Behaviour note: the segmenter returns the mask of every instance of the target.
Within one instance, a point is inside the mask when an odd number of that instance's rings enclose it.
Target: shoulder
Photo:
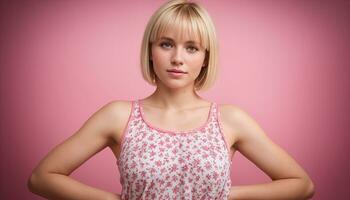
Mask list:
[[[246,120],[249,115],[244,109],[236,105],[230,104],[219,104],[218,106],[220,114],[222,118],[223,119],[231,122],[232,123],[238,123],[243,121]]]
[[[128,118],[131,112],[132,106],[132,101],[124,100],[114,100],[105,104],[104,107],[107,113],[112,116],[115,120],[122,121],[124,121],[126,117],[127,118]],[[121,123],[116,123],[119,124]]]
[[[127,114],[129,114],[132,106],[132,101],[122,100],[113,100],[109,102],[108,102],[103,106],[106,112],[110,112],[109,113],[117,116],[121,116]]]
[[[121,100],[112,100],[114,101],[110,101],[101,106],[96,113],[98,113],[106,118],[109,118],[115,120],[122,118],[123,116],[128,114],[130,112],[131,108],[131,101]]]
[[[229,122],[231,124],[236,124],[242,121],[248,115],[243,109],[236,105],[230,104],[219,104],[218,107],[220,114],[222,122],[223,121]]]
[[[234,135],[236,142],[238,142],[242,140],[246,137],[247,137],[250,132],[252,131],[248,131],[249,129],[256,128],[258,125],[251,115],[245,110],[237,105],[229,104],[219,104],[218,108],[220,113],[220,119],[229,131],[230,133]]]
[[[122,100],[113,100],[108,102],[104,105],[102,107],[98,112],[101,112],[104,117],[106,122],[110,125],[107,126],[112,127],[112,129],[111,133],[113,138],[118,138],[118,136],[122,131],[130,116],[132,107],[132,101]]]

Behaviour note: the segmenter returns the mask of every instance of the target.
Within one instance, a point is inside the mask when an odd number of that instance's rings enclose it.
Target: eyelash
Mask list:
[[[159,44],[161,45],[160,46],[164,48],[168,48],[163,46],[165,45],[171,45],[171,43],[167,42],[163,42]],[[188,48],[194,49],[194,52],[198,51],[198,48],[197,48],[193,46],[189,46]]]

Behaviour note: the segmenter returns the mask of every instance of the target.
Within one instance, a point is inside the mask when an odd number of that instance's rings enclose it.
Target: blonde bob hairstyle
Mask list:
[[[189,34],[191,38],[199,37],[201,45],[206,51],[206,55],[204,61],[204,66],[195,81],[194,86],[194,90],[206,90],[214,84],[218,71],[217,67],[218,61],[218,43],[215,28],[211,18],[205,9],[200,6],[196,3],[185,0],[172,0],[161,6],[151,17],[146,27],[143,37],[141,49],[141,67],[143,78],[151,85],[156,86],[156,75],[153,69],[153,65],[150,57],[151,45],[161,37],[164,32],[170,27],[176,27],[180,32],[182,38],[185,34]]]

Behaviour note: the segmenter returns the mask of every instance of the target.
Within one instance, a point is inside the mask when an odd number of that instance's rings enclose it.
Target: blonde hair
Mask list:
[[[156,78],[152,63],[150,59],[151,44],[159,39],[166,30],[170,27],[180,27],[181,37],[187,30],[191,37],[198,33],[201,45],[206,49],[206,57],[204,61],[205,67],[202,67],[202,69],[195,81],[195,90],[206,90],[212,86],[216,79],[218,68],[217,70],[218,60],[218,43],[214,25],[207,11],[196,3],[185,0],[172,0],[162,5],[151,17],[146,27],[143,37],[141,49],[141,67],[143,78],[152,85],[156,86],[155,78]]]

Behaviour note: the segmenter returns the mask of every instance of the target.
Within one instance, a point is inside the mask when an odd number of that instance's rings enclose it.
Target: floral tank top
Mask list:
[[[121,196],[122,200],[167,200],[171,199],[178,200],[227,200],[231,184],[230,175],[230,171],[232,159],[228,145],[223,134],[219,118],[220,114],[216,103],[212,101],[207,120],[202,126],[188,131],[171,131],[158,128],[145,121],[143,112],[142,103],[139,99],[132,102],[132,109],[125,129],[122,136],[120,157],[117,161],[120,177],[120,181],[122,188]]]

